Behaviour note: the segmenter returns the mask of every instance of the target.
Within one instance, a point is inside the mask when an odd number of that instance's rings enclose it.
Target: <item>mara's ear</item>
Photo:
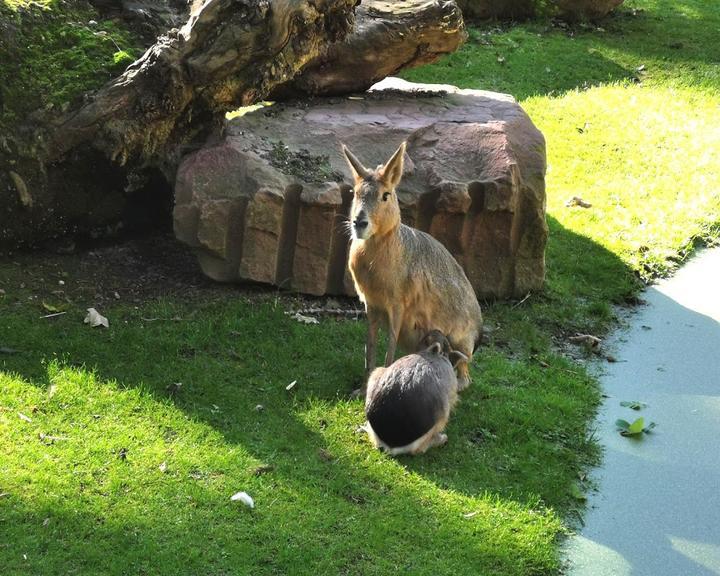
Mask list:
[[[406,148],[406,142],[403,142],[393,155],[379,171],[378,175],[381,182],[390,190],[395,189],[402,177],[403,172],[404,156]]]
[[[431,354],[440,355],[442,352],[442,344],[439,342],[435,342],[429,346],[425,351]]]
[[[449,353],[449,359],[454,369],[459,362],[468,362],[469,360],[467,356],[463,353],[459,351],[454,350]]]
[[[354,154],[343,144],[341,144],[343,153],[351,170],[353,178],[356,184],[370,176],[370,171],[362,165],[362,164]]]

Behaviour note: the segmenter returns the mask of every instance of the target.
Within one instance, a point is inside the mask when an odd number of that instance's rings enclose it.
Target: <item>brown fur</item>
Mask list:
[[[366,369],[368,376],[375,366],[378,328],[382,325],[389,335],[385,366],[389,366],[394,360],[397,343],[405,350],[416,350],[422,336],[432,329],[437,329],[446,335],[452,347],[470,359],[481,332],[482,320],[481,310],[473,289],[460,265],[440,243],[429,235],[401,223],[399,206],[395,190],[402,176],[405,147],[404,142],[386,164],[371,172],[343,145],[343,150],[352,172],[355,183],[351,215],[353,237],[349,257],[349,266],[359,298],[365,303],[369,324],[366,349]],[[467,362],[459,362],[458,369],[460,390],[470,383]]]
[[[389,367],[375,369],[369,378],[366,400],[367,432],[374,445],[394,455],[423,453],[430,447],[442,445],[447,441],[447,436],[443,433],[453,407],[457,400],[458,382],[450,358],[456,361],[467,361],[467,357],[451,349],[447,340],[440,332],[434,331],[423,339],[423,343],[431,343],[428,347],[419,352],[402,357]]]

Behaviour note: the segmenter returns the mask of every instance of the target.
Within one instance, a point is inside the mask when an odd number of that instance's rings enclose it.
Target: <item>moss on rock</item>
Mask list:
[[[12,133],[14,127],[35,110],[62,110],[82,94],[104,84],[130,63],[140,51],[141,47],[131,31],[119,20],[99,19],[97,12],[89,3],[76,0],[44,0],[29,2],[25,0],[0,0],[0,65],[0,127]]]

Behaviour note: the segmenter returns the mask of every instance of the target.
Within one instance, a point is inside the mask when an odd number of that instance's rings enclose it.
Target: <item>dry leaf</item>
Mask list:
[[[231,501],[240,501],[247,506],[251,508],[255,507],[254,501],[250,495],[243,491],[235,494],[231,496]]]
[[[274,466],[265,464],[266,465],[260,465],[256,467],[253,471],[253,475],[255,476],[259,476],[274,470]]]
[[[30,423],[31,421],[32,423],[32,419],[26,415],[20,412],[18,412],[18,417],[22,420]]]
[[[98,313],[98,311],[94,308],[88,308],[87,311],[88,313],[84,320],[84,323],[88,324],[92,327],[103,326],[109,329],[109,323],[107,318]]]
[[[320,448],[318,451],[318,455],[320,459],[326,462],[329,462],[335,460],[335,457],[331,452],[324,448]]]
[[[592,207],[592,204],[586,201],[584,201],[581,197],[577,196],[573,196],[571,199],[566,202],[565,206],[567,207],[578,206],[584,208],[588,208]]]
[[[319,324],[319,323],[318,319],[314,318],[315,317],[306,316],[297,312],[291,317],[294,319],[299,322],[306,324]]]
[[[295,386],[297,382],[297,380],[295,380],[286,386],[286,390],[288,391],[292,390]]]
[[[567,339],[573,343],[585,345],[592,349],[595,349],[599,347],[601,343],[601,339],[595,336],[587,334],[578,334]]]
[[[161,472],[164,473],[167,471],[167,464],[164,460],[158,467]]]

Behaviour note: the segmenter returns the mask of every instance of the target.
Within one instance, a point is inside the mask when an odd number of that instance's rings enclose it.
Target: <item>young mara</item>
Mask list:
[[[434,446],[438,446],[447,442],[447,437],[443,432],[457,398],[458,381],[453,366],[460,361],[467,361],[467,357],[461,353],[450,349],[447,339],[438,330],[433,330],[422,341],[423,350],[400,358],[389,367],[375,369],[369,378],[366,399],[367,432],[375,446],[384,449],[392,455],[405,454],[419,454]]]

